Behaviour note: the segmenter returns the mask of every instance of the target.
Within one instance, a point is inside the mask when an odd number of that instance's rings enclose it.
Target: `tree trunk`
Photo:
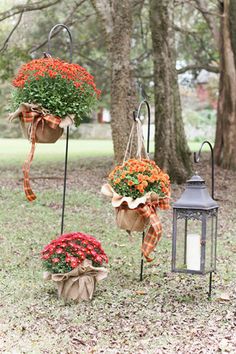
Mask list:
[[[116,162],[121,162],[123,159],[132,123],[132,113],[136,106],[136,95],[131,71],[130,58],[131,45],[132,25],[132,11],[131,0],[112,0],[109,2],[106,0],[92,0],[92,2],[102,23],[106,35],[111,65],[111,123],[114,153]]]
[[[236,90],[236,27],[235,23],[236,13],[236,4],[234,0],[225,0],[222,7],[221,26],[221,31],[220,56],[221,64],[219,88],[219,93],[217,117],[217,122],[215,144],[215,149],[214,147],[216,163],[224,168],[236,170],[236,98],[235,94]]]
[[[174,35],[172,27],[174,5],[174,1],[162,0],[150,0],[150,24],[152,35],[154,66],[154,79],[155,85],[154,89],[155,101],[155,160],[162,168],[168,172],[172,179],[181,184],[189,175],[191,171],[191,163],[190,154],[185,135],[181,112],[181,107],[176,68],[176,59]]]
[[[115,156],[115,160],[119,162],[123,160],[125,150],[129,135],[132,122],[132,112],[135,108],[134,102],[135,92],[132,83],[130,60],[131,41],[132,29],[132,22],[131,5],[129,0],[121,0],[117,1],[114,1],[114,14],[113,30],[111,38],[111,57],[112,69],[111,92],[111,116],[112,118],[111,123],[113,143]]]

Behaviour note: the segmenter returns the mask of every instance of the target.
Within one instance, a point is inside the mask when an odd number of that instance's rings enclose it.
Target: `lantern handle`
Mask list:
[[[69,29],[66,25],[62,24],[59,23],[52,27],[52,28],[49,33],[48,38],[48,49],[49,55],[51,52],[51,38],[53,33],[56,28],[61,27],[65,29],[66,29],[67,32],[69,37],[69,41],[70,55],[70,63],[72,63],[73,49],[73,44],[72,37],[71,33]]]
[[[148,122],[147,139],[147,153],[149,153],[150,147],[150,131],[151,119],[151,115],[150,106],[147,100],[145,98],[144,100],[140,102],[138,109],[133,112],[133,118],[136,122],[138,118],[140,121],[140,115],[142,106],[145,105],[146,105],[148,114]]]
[[[194,162],[197,163],[200,161],[201,151],[204,145],[206,144],[210,147],[211,153],[211,168],[212,186],[212,199],[214,199],[215,201],[214,194],[214,162],[214,154],[212,144],[208,141],[204,141],[201,145],[200,149],[199,149],[198,153],[194,152]]]

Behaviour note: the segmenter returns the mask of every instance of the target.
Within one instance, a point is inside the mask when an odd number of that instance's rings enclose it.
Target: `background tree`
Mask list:
[[[130,132],[130,128],[132,123],[132,113],[135,107],[136,99],[135,89],[132,72],[131,71],[131,47],[132,25],[132,0],[122,0],[118,1],[114,0],[108,2],[103,0],[91,0],[97,12],[99,18],[102,24],[107,41],[107,46],[109,54],[111,66],[111,123],[113,144],[114,148],[115,160],[120,163],[123,160],[126,146]]]
[[[198,9],[201,13],[207,23],[215,42],[215,46],[219,51],[219,67],[220,71],[219,92],[217,114],[217,123],[214,152],[215,152],[216,163],[224,168],[236,170],[236,164],[236,100],[235,96],[236,84],[236,27],[235,23],[236,9],[236,3],[232,0],[226,0],[214,1],[214,7],[204,0],[195,0]]]
[[[216,134],[215,143],[215,155],[217,164],[225,168],[236,170],[236,99],[235,95],[236,89],[236,27],[235,23],[236,15],[236,1],[226,0],[220,4],[221,21],[220,38],[220,70],[219,93]]]
[[[79,62],[95,75],[98,87],[103,91],[102,104],[111,107],[114,148],[116,160],[121,161],[130,128],[132,112],[137,103],[133,78],[141,80],[145,85],[152,101],[153,86],[155,81],[156,109],[156,148],[155,159],[180,181],[182,175],[183,180],[189,171],[188,155],[185,143],[179,148],[180,141],[185,141],[180,107],[176,73],[180,74],[191,70],[195,79],[202,68],[217,73],[221,67],[221,77],[228,70],[222,69],[228,59],[226,46],[222,46],[219,25],[226,8],[223,1],[212,0],[208,2],[204,0],[172,0],[167,11],[165,0],[156,3],[145,0],[113,1],[95,0],[81,0],[66,2],[59,0],[44,0],[26,4],[22,1],[9,0],[8,2],[0,5],[0,23],[3,30],[0,34],[2,53],[0,57],[0,75],[3,80],[10,79],[18,66],[30,58],[40,56],[42,52],[47,50],[47,33],[56,22],[62,22],[73,28],[74,48],[74,61]],[[234,122],[231,113],[227,112],[229,106],[226,102],[232,91],[225,88],[230,86],[226,74],[220,83],[225,89],[220,89],[218,115],[218,120],[215,150],[218,164],[228,168],[233,168],[234,149],[232,147]],[[67,43],[65,37],[56,35],[53,39],[53,54],[66,59]],[[154,13],[151,19],[152,35],[151,34],[149,22],[149,5],[153,6],[168,13],[168,20]],[[155,35],[155,24],[159,25],[159,21],[163,21],[162,34],[169,34],[166,41]],[[232,51],[234,51],[233,39],[234,23],[228,16],[229,21]],[[159,64],[162,65],[163,57],[166,57],[165,71],[159,70]],[[233,14],[234,1],[227,0],[228,7]],[[167,144],[173,130],[178,136]],[[155,72],[153,67],[152,52],[155,57]],[[169,162],[171,154],[167,150],[172,151],[174,161]],[[165,151],[160,150],[163,143],[167,146]],[[172,70],[177,59],[178,69]],[[220,48],[225,52],[223,61]],[[168,74],[167,81],[163,78],[164,73]],[[225,103],[220,104],[223,95]],[[166,103],[163,97],[169,97]],[[226,116],[230,118],[226,124]],[[165,120],[167,113],[169,118]]]
[[[154,79],[155,85],[154,89],[155,99],[155,160],[179,183],[183,182],[189,174],[191,170],[190,153],[185,136],[181,112],[180,98],[177,80],[175,47],[174,34],[172,27],[173,16],[174,12],[174,1],[160,0],[158,2],[154,0],[150,0],[150,23],[152,36],[154,67]]]

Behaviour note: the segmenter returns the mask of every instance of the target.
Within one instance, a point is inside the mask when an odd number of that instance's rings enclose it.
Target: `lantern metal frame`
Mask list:
[[[214,162],[213,147],[209,141],[204,141],[201,145],[198,153],[194,153],[194,163],[199,163],[202,149],[205,144],[209,145],[211,152],[211,176],[212,188],[211,199],[205,187],[205,181],[199,176],[194,176],[187,182],[193,189],[193,184],[197,184],[200,191],[202,188],[202,193],[206,192],[206,198],[208,197],[206,205],[191,205],[191,203],[185,207],[185,201],[183,196],[182,199],[182,204],[177,202],[173,207],[173,228],[172,251],[172,272],[192,274],[199,274],[204,275],[210,273],[209,282],[208,299],[211,299],[212,289],[213,274],[216,270],[217,233],[218,211],[218,206],[215,202],[214,193]],[[184,229],[184,250],[183,252],[184,264],[186,264],[187,250],[187,224],[188,220],[196,220],[201,222],[200,269],[198,270],[187,269],[176,267],[177,241],[177,223],[179,219],[185,220]],[[210,265],[210,268],[206,269],[205,267],[206,253],[206,238],[207,232],[206,227],[208,219],[212,219],[211,230],[211,257],[214,257]],[[203,187],[200,187],[202,183]],[[187,203],[187,196],[186,201]]]

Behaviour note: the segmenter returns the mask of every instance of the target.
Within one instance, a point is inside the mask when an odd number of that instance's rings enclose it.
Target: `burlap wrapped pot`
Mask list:
[[[120,208],[115,208],[117,226],[121,229],[132,232],[133,231],[137,231],[139,232],[144,231],[148,224],[149,220],[143,216],[135,209],[131,209],[123,207],[118,207]]]
[[[43,122],[45,123],[40,122],[37,126],[35,134],[37,144],[38,143],[54,143],[62,136],[64,129],[59,126],[55,127],[54,129],[50,127],[46,121]],[[26,124],[23,122],[21,122],[21,125],[24,136],[29,140],[31,140],[31,131],[32,125],[30,124]]]
[[[44,272],[44,280],[52,280],[56,285],[58,292],[58,297],[66,301],[72,300],[76,302],[83,300],[88,301],[92,299],[96,286],[96,283],[103,279],[107,277],[108,271],[106,268],[100,267],[93,267],[91,260],[85,259],[82,264],[71,271],[67,273],[61,274],[53,274],[49,272]]]

